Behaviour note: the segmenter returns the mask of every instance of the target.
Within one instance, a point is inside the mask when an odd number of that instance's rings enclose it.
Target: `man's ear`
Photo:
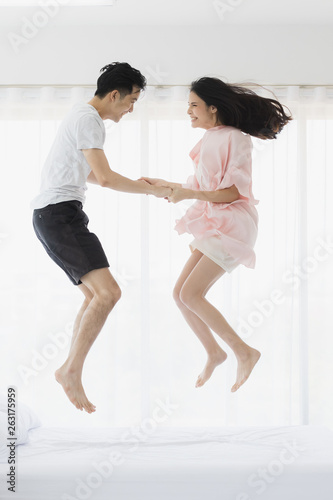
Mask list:
[[[116,90],[111,91],[108,95],[110,101],[113,102],[114,102],[119,94],[119,91],[115,89]]]

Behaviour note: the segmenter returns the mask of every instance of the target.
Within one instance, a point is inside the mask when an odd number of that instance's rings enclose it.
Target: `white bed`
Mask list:
[[[324,427],[308,426],[293,426],[288,427],[264,427],[242,428],[238,427],[200,428],[158,428],[150,432],[141,432],[141,436],[135,439],[133,429],[82,429],[38,428],[30,430],[28,443],[17,446],[18,460],[16,486],[16,494],[6,491],[5,478],[8,471],[8,463],[0,464],[1,483],[1,499],[30,500],[66,500],[81,499],[102,500],[251,500],[259,498],[266,500],[333,500],[333,432]]]

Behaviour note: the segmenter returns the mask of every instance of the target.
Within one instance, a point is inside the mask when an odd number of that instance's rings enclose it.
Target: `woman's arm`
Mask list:
[[[231,186],[231,187],[215,191],[198,191],[189,189],[185,189],[180,187],[174,187],[172,194],[168,198],[170,202],[177,203],[185,199],[193,199],[215,203],[230,203],[239,199],[240,194],[236,186],[235,185]]]
[[[175,187],[180,187],[183,185],[179,183],[170,182],[162,179],[145,177],[142,177],[138,180],[143,180],[147,182],[152,185],[159,186],[167,186],[173,189]]]

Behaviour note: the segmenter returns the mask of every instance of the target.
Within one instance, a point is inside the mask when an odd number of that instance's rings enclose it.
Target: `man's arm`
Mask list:
[[[87,182],[92,183],[90,184],[95,184],[99,185],[99,184],[93,171],[91,169],[91,171],[87,178]]]
[[[167,187],[154,186],[144,181],[135,181],[121,175],[111,170],[107,159],[103,150],[101,149],[87,149],[82,151],[92,171],[87,180],[92,183],[118,191],[130,193],[149,194],[153,194],[158,197],[164,197],[171,194],[171,189]]]

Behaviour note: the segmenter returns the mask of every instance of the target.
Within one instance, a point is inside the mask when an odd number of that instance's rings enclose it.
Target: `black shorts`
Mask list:
[[[108,261],[100,242],[95,234],[91,233],[87,227],[89,220],[82,208],[82,203],[76,200],[50,204],[43,208],[34,210],[33,215],[33,225],[36,235],[43,245],[47,253],[58,266],[62,268],[74,285],[78,285],[82,283],[80,278],[92,270],[109,267]]]

